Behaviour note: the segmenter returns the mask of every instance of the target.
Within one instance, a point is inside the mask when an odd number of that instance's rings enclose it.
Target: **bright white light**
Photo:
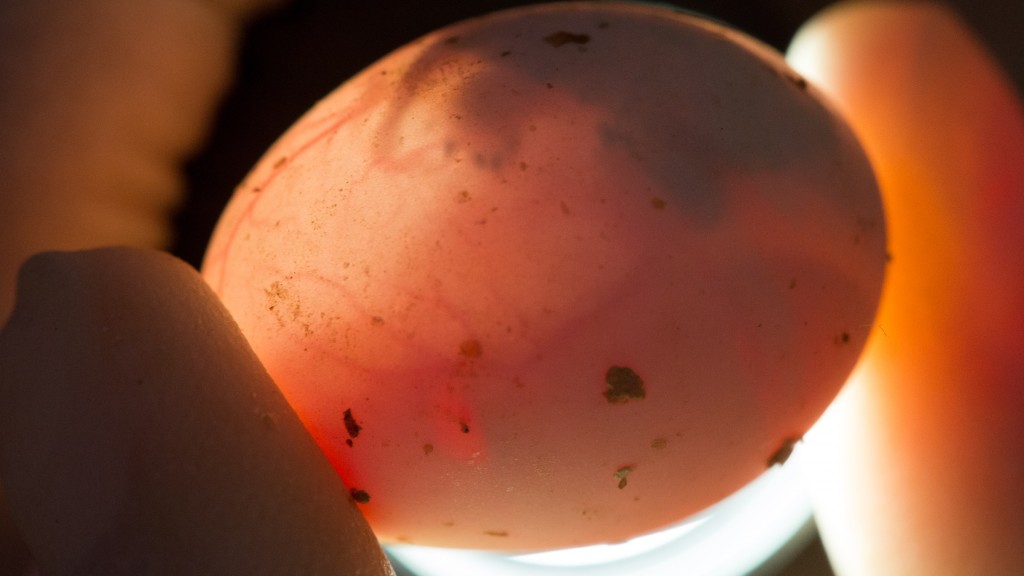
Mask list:
[[[675,576],[682,573],[694,576],[726,576],[770,573],[803,545],[810,533],[811,506],[805,493],[794,461],[800,457],[799,446],[785,466],[773,468],[731,497],[675,527],[620,544],[595,546],[520,555],[402,545],[388,546],[388,553],[418,576],[566,576],[570,575],[605,576]]]
[[[686,522],[678,526],[651,534],[638,537],[622,544],[589,546],[560,550],[511,556],[512,561],[542,566],[588,566],[611,563],[626,558],[640,555],[669,544],[701,525],[707,518],[701,518]]]

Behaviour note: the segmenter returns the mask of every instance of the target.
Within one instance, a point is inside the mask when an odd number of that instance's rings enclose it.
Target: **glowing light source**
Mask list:
[[[798,446],[786,466],[773,468],[728,499],[672,528],[636,538],[621,544],[590,546],[548,552],[514,555],[478,551],[401,545],[390,546],[387,550],[390,556],[419,576],[443,576],[481,574],[492,576],[561,576],[585,574],[592,576],[630,575],[647,576],[677,575],[683,567],[688,575],[769,574],[799,550],[812,533],[811,508],[798,475],[800,450]]]

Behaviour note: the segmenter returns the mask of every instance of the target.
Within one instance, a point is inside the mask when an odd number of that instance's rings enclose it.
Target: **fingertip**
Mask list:
[[[20,284],[22,294],[0,341],[0,378],[4,379],[0,467],[15,519],[44,574],[344,573],[391,574],[386,558],[343,484],[277,390],[219,302],[194,270],[168,255],[136,248],[35,256],[25,267]]]
[[[865,354],[839,399],[807,437],[804,463],[822,536],[837,571],[844,574],[1009,574],[1024,563],[1019,543],[1024,537],[1024,522],[1016,511],[1024,509],[1024,476],[1020,344],[1021,292],[1024,287],[1021,260],[1008,246],[1021,246],[1024,233],[1019,223],[1024,214],[1024,170],[1024,107],[1011,82],[978,36],[947,5],[925,2],[844,2],[810,21],[795,39],[787,55],[792,64],[833,98],[862,140],[878,174],[889,221],[891,257],[881,310]]]

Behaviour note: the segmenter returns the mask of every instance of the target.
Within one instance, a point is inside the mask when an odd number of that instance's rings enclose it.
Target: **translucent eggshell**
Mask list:
[[[372,65],[315,106],[273,146],[236,191],[211,242],[203,270],[281,388],[362,504],[364,512],[382,540],[446,546],[525,550],[619,541],[678,521],[724,497],[754,478],[811,425],[840,388],[871,328],[886,261],[883,214],[871,168],[849,129],[774,52],[737,33],[663,7],[581,2],[519,9],[453,25],[407,45]]]

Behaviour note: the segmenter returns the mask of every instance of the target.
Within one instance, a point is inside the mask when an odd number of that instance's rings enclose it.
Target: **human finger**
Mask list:
[[[861,363],[835,405],[808,437],[805,453],[819,526],[830,556],[840,575],[962,574],[1011,574],[1024,564],[1024,490],[1024,363],[1021,359],[1024,281],[1024,227],[1024,107],[1006,75],[953,11],[936,3],[855,2],[835,6],[807,24],[789,48],[789,62],[831,96],[859,135],[877,172],[887,211],[891,258],[880,314]]]
[[[388,575],[393,573],[376,540],[344,485],[272,382],[224,308],[195,271],[170,255],[141,249],[119,248],[73,253],[50,253],[32,258],[22,270],[16,307],[0,337],[0,471],[14,519],[45,575],[316,574]]]

